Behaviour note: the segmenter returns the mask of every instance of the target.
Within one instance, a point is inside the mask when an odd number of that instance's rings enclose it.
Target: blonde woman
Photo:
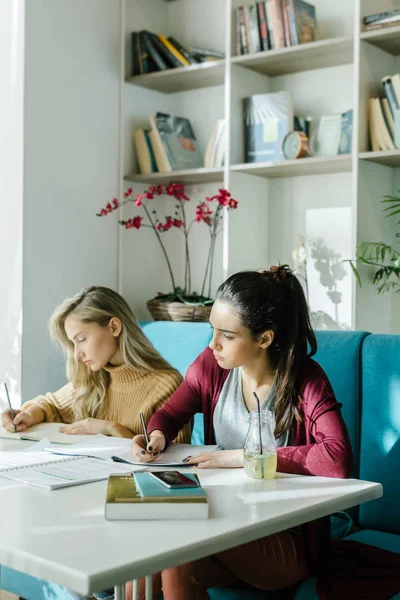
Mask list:
[[[8,410],[2,413],[2,424],[6,430],[21,432],[42,421],[63,423],[59,430],[67,434],[102,434],[130,438],[142,431],[139,413],[143,411],[146,424],[154,412],[158,410],[182,382],[181,375],[166,362],[147,339],[127,303],[119,294],[109,288],[93,286],[85,289],[74,297],[66,300],[56,309],[50,320],[49,327],[52,338],[60,342],[66,354],[67,361],[66,370],[69,383],[56,392],[45,394],[23,404],[21,411],[15,410],[15,416],[13,421]],[[190,443],[190,427],[185,426],[175,441]]]

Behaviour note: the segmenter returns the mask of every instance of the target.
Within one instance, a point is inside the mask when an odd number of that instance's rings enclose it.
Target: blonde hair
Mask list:
[[[135,369],[151,372],[173,370],[171,366],[161,356],[144,334],[136,318],[126,302],[117,292],[105,287],[92,286],[84,289],[72,298],[67,299],[55,310],[50,319],[49,328],[51,337],[60,343],[66,355],[66,371],[67,377],[77,392],[73,407],[74,414],[78,420],[90,417],[96,417],[101,414],[106,391],[110,382],[110,375],[104,368],[94,373],[75,357],[74,344],[67,336],[65,329],[65,320],[70,315],[85,323],[93,322],[102,327],[106,326],[114,316],[122,322],[122,329],[118,339],[119,350],[126,365]]]

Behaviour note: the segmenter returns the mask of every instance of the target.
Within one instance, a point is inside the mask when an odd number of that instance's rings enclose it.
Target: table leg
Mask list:
[[[137,580],[133,580],[133,585],[132,600],[139,600],[139,580],[135,579]]]
[[[145,577],[145,599],[148,600],[152,600],[153,596],[153,579],[152,575],[150,575]]]
[[[119,585],[115,585],[114,588],[114,599],[117,600],[125,600],[125,584],[121,584]]]

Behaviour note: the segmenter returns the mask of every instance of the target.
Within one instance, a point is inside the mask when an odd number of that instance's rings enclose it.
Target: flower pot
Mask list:
[[[207,322],[212,308],[212,304],[187,304],[180,302],[173,301],[171,302],[159,300],[156,298],[148,301],[147,303],[147,307],[155,321],[184,321]]]

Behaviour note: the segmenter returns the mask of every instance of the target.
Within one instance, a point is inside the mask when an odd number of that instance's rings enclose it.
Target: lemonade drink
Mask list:
[[[244,471],[248,477],[260,479],[262,478],[271,479],[275,477],[277,466],[277,456],[276,452],[270,452],[266,451],[262,454],[245,451],[244,454]]]

